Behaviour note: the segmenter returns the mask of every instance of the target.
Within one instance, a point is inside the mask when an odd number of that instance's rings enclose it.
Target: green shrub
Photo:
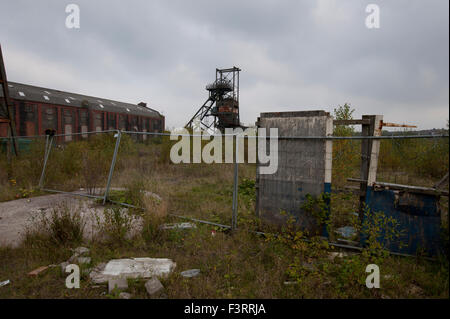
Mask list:
[[[105,236],[106,241],[115,244],[120,245],[121,243],[128,242],[129,240],[128,236],[132,228],[133,216],[129,214],[128,210],[119,206],[113,206],[109,208],[106,208],[103,212],[103,216],[97,216],[97,224],[99,227],[101,234]]]
[[[25,243],[31,246],[47,246],[52,245],[56,246],[60,245],[67,246],[73,246],[77,245],[83,241],[83,236],[85,225],[86,224],[78,209],[68,206],[65,202],[59,206],[51,210],[50,214],[46,213],[42,213],[34,220],[32,224],[27,227],[25,231]]]

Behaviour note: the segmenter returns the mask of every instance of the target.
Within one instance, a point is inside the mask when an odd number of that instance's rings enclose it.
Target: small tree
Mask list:
[[[356,165],[358,159],[357,155],[359,150],[357,143],[351,140],[335,140],[333,144],[333,183],[339,185],[343,185],[347,177],[351,176],[352,172]],[[352,120],[355,109],[352,109],[349,104],[345,103],[343,106],[339,105],[334,110],[333,118],[336,120]],[[352,136],[354,133],[354,129],[352,126],[340,125],[336,125],[333,132],[334,136]]]

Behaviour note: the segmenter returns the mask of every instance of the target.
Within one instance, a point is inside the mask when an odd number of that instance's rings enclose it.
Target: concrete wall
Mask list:
[[[278,144],[278,169],[276,173],[271,175],[260,174],[260,163],[257,169],[257,211],[260,217],[271,222],[281,224],[286,218],[280,215],[280,211],[285,211],[295,216],[299,224],[306,229],[312,230],[316,227],[315,219],[300,208],[304,202],[306,194],[316,196],[331,190],[332,140],[312,139],[307,140],[299,139],[279,139]],[[282,137],[289,136],[324,136],[332,134],[333,126],[332,117],[326,111],[305,111],[299,112],[261,113],[257,125],[262,128],[266,128],[268,133],[269,128],[278,128],[278,136]],[[267,142],[267,150],[269,147],[269,142]]]

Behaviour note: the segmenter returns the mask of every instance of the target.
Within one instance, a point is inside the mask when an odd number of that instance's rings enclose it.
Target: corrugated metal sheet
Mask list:
[[[90,109],[102,111],[154,117],[161,117],[161,114],[157,111],[148,107],[145,107],[134,104],[121,102],[97,97],[83,95],[46,88],[40,87],[9,81],[8,84],[10,96],[13,99],[18,100],[31,101],[59,105],[65,105],[75,107],[82,107],[87,105]]]

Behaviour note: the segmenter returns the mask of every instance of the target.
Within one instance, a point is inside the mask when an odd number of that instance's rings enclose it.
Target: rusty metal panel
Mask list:
[[[380,232],[380,241],[389,251],[401,253],[414,254],[420,251],[432,256],[439,254],[442,248],[440,237],[441,227],[441,214],[439,206],[439,196],[428,194],[398,191],[388,189],[378,190],[368,187],[366,199],[366,204],[372,213],[381,212],[387,217],[393,217],[399,224],[397,230],[401,237],[395,240],[389,240],[383,237],[384,232]],[[364,221],[371,223],[373,214],[369,214],[364,217]],[[361,236],[361,244],[364,245],[367,241],[367,237]]]

